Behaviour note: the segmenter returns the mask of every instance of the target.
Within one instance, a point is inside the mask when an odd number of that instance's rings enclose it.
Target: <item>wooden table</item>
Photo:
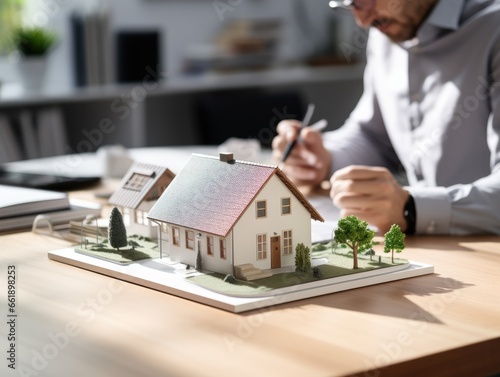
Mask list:
[[[2,357],[0,375],[63,376],[250,376],[410,376],[489,376],[500,371],[500,237],[416,237],[407,239],[406,258],[435,265],[435,274],[308,299],[242,314],[234,314],[52,261],[47,258],[47,251],[69,246],[66,241],[29,233],[0,236],[1,345]],[[7,316],[7,274],[9,265],[15,266],[17,278],[16,299],[16,359],[17,372],[11,374],[4,354],[9,350]]]

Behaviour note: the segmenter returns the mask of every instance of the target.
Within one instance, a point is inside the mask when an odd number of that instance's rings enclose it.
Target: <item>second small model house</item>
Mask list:
[[[118,189],[112,195],[108,201],[109,204],[118,208],[122,214],[130,235],[135,234],[153,238],[157,238],[157,225],[150,222],[146,215],[166,188],[172,181],[175,176],[168,168],[154,165],[136,162],[132,165],[123,178]]]
[[[185,166],[165,191],[149,213],[149,218],[162,224],[160,235],[160,246],[162,254],[168,254],[172,260],[194,266],[198,255],[201,255],[203,269],[226,274],[234,274],[246,270],[259,277],[258,270],[268,270],[295,265],[295,246],[299,243],[311,246],[311,219],[324,221],[321,216],[278,167],[234,160],[232,154],[222,154],[218,157],[193,155]]]

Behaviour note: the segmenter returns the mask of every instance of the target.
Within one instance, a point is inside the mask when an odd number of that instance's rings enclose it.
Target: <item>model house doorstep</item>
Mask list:
[[[182,170],[170,184],[149,212],[148,218],[160,224],[159,248],[162,255],[168,255],[172,261],[195,266],[197,257],[201,255],[203,269],[224,274],[236,274],[247,279],[264,277],[259,270],[271,270],[295,265],[295,247],[299,242],[311,247],[311,219],[324,221],[322,217],[278,167],[234,160],[231,153],[223,154],[217,157],[194,154]]]

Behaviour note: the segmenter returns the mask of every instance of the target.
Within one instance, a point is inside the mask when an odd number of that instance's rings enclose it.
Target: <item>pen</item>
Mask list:
[[[309,103],[307,110],[300,127],[299,132],[299,133],[296,139],[288,143],[283,153],[282,159],[281,160],[281,164],[282,162],[283,164],[290,154],[292,150],[295,146],[297,142],[300,137],[300,133],[302,129],[308,126],[315,108],[315,105],[311,103],[310,105]]]
[[[311,121],[312,115],[314,111],[314,105],[315,104],[311,103],[307,107],[306,115],[305,115],[301,125],[300,126],[299,134],[298,134],[296,139],[288,143],[284,151],[283,152],[283,157],[281,157],[281,163],[285,162],[285,161],[288,157],[297,143],[297,141],[303,128],[308,126],[310,121]]]
[[[310,129],[314,131],[318,131],[319,132],[325,129],[328,124],[327,120],[325,119],[321,119],[312,125],[308,127]]]

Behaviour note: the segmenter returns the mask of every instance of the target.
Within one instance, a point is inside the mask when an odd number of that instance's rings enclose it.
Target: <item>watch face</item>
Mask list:
[[[407,228],[405,232],[407,234],[414,234],[416,229],[416,211],[414,199],[410,194],[405,205],[403,214],[406,222]]]

